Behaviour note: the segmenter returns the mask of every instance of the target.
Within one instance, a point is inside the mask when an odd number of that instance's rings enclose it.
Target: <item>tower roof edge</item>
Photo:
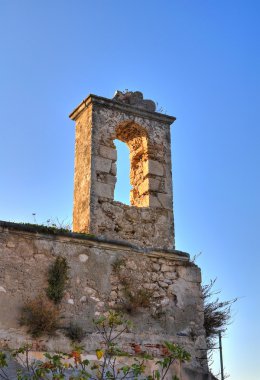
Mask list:
[[[110,99],[92,94],[90,94],[69,114],[69,118],[75,121],[78,117],[85,109],[89,107],[90,104],[99,104],[105,107],[116,109],[123,111],[127,113],[146,118],[160,121],[167,124],[171,124],[177,119],[173,116],[172,116],[153,111],[149,111],[138,107],[133,105],[125,104],[113,99]]]

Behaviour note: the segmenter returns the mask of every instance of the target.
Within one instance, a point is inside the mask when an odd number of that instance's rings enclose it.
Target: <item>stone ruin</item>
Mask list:
[[[123,270],[132,281],[135,287],[149,292],[149,307],[140,307],[128,317],[134,322],[134,331],[123,334],[121,345],[126,352],[133,353],[133,349],[137,344],[141,351],[160,357],[162,344],[166,340],[182,345],[192,356],[191,362],[183,366],[181,374],[183,380],[209,380],[213,377],[208,373],[201,287],[201,271],[189,258],[188,254],[175,249],[174,234],[170,126],[176,118],[155,112],[155,103],[150,100],[145,100],[140,92],[117,92],[112,100],[90,94],[69,116],[76,124],[73,232],[60,231],[53,235],[37,227],[0,221],[0,347],[17,348],[23,341],[32,342],[36,356],[43,351],[65,351],[70,349],[70,342],[64,334],[33,340],[19,323],[20,310],[28,298],[37,297],[46,287],[46,274],[50,265],[58,255],[66,258],[70,269],[70,279],[60,307],[64,325],[75,322],[87,330],[87,336],[82,343],[88,356],[97,348],[97,336],[93,329],[92,319],[110,309],[121,307],[125,301],[124,287],[118,274],[113,269],[116,262],[124,263]],[[117,153],[114,143],[117,138],[128,145],[130,152],[130,179],[131,183],[130,206],[114,200]]]
[[[130,92],[124,93],[117,91],[112,100],[91,95],[85,100],[71,113],[70,118],[76,122],[74,207],[73,218],[73,227],[75,232],[86,232],[112,239],[123,240],[142,247],[150,247],[168,249],[174,249],[174,230],[172,196],[171,152],[170,126],[176,118],[154,112],[156,104],[150,100],[144,100],[141,92]],[[114,192],[116,180],[116,167],[117,153],[114,143],[115,138],[126,143],[130,151],[130,181],[132,188],[130,194],[131,207],[114,200]]]

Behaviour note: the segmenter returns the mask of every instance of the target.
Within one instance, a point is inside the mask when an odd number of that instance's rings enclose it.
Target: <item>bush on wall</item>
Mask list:
[[[53,335],[59,326],[59,319],[60,321],[59,311],[55,305],[49,300],[45,296],[41,296],[37,298],[29,301],[22,307],[20,320],[20,324],[27,327],[27,331],[34,337],[38,337],[44,335]]]
[[[56,304],[60,303],[64,295],[65,288],[68,281],[68,273],[69,267],[66,259],[62,257],[58,256],[55,260],[53,264],[50,266],[48,274],[48,286],[46,290],[46,293],[49,299],[53,301]]]

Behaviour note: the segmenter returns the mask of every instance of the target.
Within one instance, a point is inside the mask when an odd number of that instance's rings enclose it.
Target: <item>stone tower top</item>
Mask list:
[[[134,106],[138,108],[144,109],[148,111],[155,112],[156,109],[156,105],[154,101],[150,100],[145,100],[143,99],[143,95],[142,93],[138,91],[134,92],[129,91],[125,92],[120,92],[122,91],[117,90],[113,98],[115,100],[122,103],[128,104]]]
[[[74,194],[73,227],[74,232],[81,232],[90,233],[111,239],[122,240],[144,247],[153,247],[163,249],[174,249],[174,232],[172,198],[171,154],[170,135],[170,126],[176,118],[155,112],[155,103],[151,100],[144,100],[141,92],[116,92],[112,100],[94,95],[90,95],[71,113],[70,118],[76,122]],[[131,207],[114,200],[114,191],[116,180],[116,167],[117,153],[114,143],[115,138],[127,144],[130,151],[130,181],[132,188],[130,194]]]

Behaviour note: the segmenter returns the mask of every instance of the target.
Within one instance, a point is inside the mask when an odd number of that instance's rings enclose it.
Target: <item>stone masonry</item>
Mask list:
[[[6,346],[16,348],[25,342],[32,343],[35,351],[69,351],[71,346],[62,329],[53,337],[44,337],[34,340],[26,333],[26,328],[19,326],[20,309],[28,299],[33,299],[44,293],[47,286],[47,273],[50,265],[58,255],[66,258],[70,268],[68,286],[60,307],[62,318],[60,327],[66,327],[72,321],[82,326],[88,333],[82,344],[87,354],[93,353],[100,343],[100,337],[95,334],[92,319],[110,309],[122,306],[124,299],[121,282],[113,268],[116,261],[124,259],[124,269],[135,278],[136,284],[142,284],[144,289],[148,289],[151,303],[148,307],[139,307],[127,317],[134,322],[133,330],[123,336],[120,344],[123,349],[133,354],[136,347],[157,357],[162,356],[161,347],[165,340],[173,341],[183,346],[192,356],[192,361],[183,369],[184,373],[193,373],[192,377],[182,375],[184,380],[196,379],[195,374],[205,373],[207,368],[205,357],[205,341],[203,323],[203,309],[200,284],[201,280],[199,267],[190,262],[187,254],[179,251],[165,252],[158,250],[137,248],[129,244],[69,233],[51,234],[39,232],[35,226],[27,226],[0,221],[0,349]],[[198,376],[199,380],[205,379]]]
[[[124,94],[118,91],[113,100],[90,95],[74,110],[70,116],[76,123],[75,165],[73,228],[75,232],[84,232],[130,242],[143,247],[154,247],[168,249],[174,248],[174,237],[172,193],[170,125],[176,118],[154,112],[155,107],[153,101],[145,100],[140,92]],[[114,143],[114,139],[119,139],[128,145],[130,152],[130,180],[132,187],[130,196],[131,206],[114,201],[114,191],[116,180],[116,167],[117,153]]]

